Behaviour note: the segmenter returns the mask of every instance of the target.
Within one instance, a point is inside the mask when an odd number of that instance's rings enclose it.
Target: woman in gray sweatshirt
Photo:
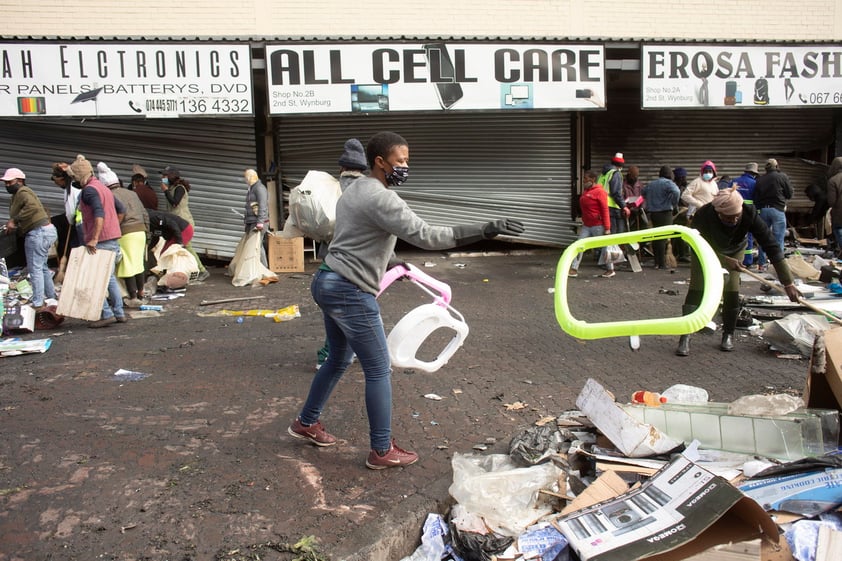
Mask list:
[[[332,392],[356,354],[365,375],[365,402],[369,422],[371,450],[366,461],[367,468],[376,469],[409,465],[417,461],[417,454],[397,447],[391,434],[392,394],[391,383],[391,366],[385,331],[376,299],[381,279],[394,255],[394,249],[398,238],[423,249],[440,250],[492,238],[500,234],[516,236],[525,231],[521,222],[508,219],[450,227],[429,225],[415,214],[391,187],[401,185],[407,180],[409,171],[409,146],[404,138],[394,132],[381,132],[372,137],[367,146],[366,155],[371,173],[354,181],[343,193],[337,204],[335,229],[328,253],[315,275],[311,285],[311,293],[322,310],[330,353],[314,377],[307,399],[299,415],[288,429],[290,435],[322,447],[336,444],[336,438],[327,432],[319,419]]]

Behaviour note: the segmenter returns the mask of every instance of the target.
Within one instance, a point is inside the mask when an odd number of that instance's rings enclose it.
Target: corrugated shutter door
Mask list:
[[[383,130],[393,130],[406,138],[410,145],[410,178],[408,183],[397,190],[417,214],[432,225],[453,225],[509,217],[524,220],[527,230],[520,242],[556,245],[568,244],[575,239],[571,213],[571,121],[569,112],[477,113],[300,116],[280,118],[276,123],[282,181],[286,188],[294,188],[311,168],[338,174],[337,162],[346,138],[357,137],[365,144],[372,135]]]
[[[243,231],[242,219],[232,212],[231,207],[242,212],[246,190],[242,173],[244,169],[255,166],[256,156],[253,120],[249,118],[214,119],[116,120],[3,120],[0,129],[0,167],[21,167],[27,175],[27,182],[37,193],[52,215],[63,214],[63,194],[50,179],[52,163],[59,161],[72,161],[78,153],[84,154],[95,167],[98,161],[105,161],[118,175],[126,186],[130,181],[132,163],[143,165],[150,176],[150,183],[157,191],[160,179],[159,170],[167,165],[175,165],[191,184],[190,207],[196,223],[196,233],[193,244],[198,252],[214,258],[231,258]],[[8,214],[8,196],[4,192],[0,204],[0,212]],[[160,208],[165,209],[163,195],[159,194]]]
[[[627,165],[638,165],[641,170],[641,180],[645,183],[657,177],[661,165],[687,168],[689,181],[698,176],[701,164],[708,159],[714,162],[720,175],[740,176],[748,162],[757,162],[762,176],[766,159],[772,156],[779,160],[780,168],[791,178],[795,192],[789,208],[793,210],[813,208],[803,190],[813,181],[822,176],[827,168],[821,165],[813,165],[798,158],[781,155],[825,148],[833,141],[833,109],[800,109],[778,110],[754,109],[673,111],[640,110],[639,99],[628,100],[612,98],[607,111],[592,114],[591,137],[592,167],[599,169],[616,152],[623,152]]]

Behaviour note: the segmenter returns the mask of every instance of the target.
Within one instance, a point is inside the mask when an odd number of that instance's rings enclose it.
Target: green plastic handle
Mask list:
[[[614,337],[650,335],[681,335],[697,332],[710,322],[718,310],[724,283],[721,264],[713,248],[696,230],[684,226],[672,225],[637,231],[581,239],[570,245],[563,253],[559,261],[556,272],[554,299],[556,319],[563,330],[571,336],[581,339],[596,339]],[[703,274],[703,298],[697,309],[689,315],[662,318],[592,323],[577,319],[571,315],[567,300],[568,272],[577,254],[589,249],[622,244],[641,243],[676,237],[680,237],[695,251],[695,258],[699,260]]]

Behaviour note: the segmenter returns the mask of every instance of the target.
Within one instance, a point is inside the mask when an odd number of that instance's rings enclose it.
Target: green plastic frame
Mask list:
[[[718,310],[724,283],[721,264],[713,249],[697,230],[677,225],[672,225],[643,230],[577,240],[564,251],[558,263],[556,273],[554,299],[556,319],[563,330],[571,336],[581,339],[596,339],[612,337],[650,335],[681,335],[696,332],[709,323]],[[679,237],[690,245],[700,263],[704,278],[702,302],[694,312],[685,316],[610,322],[590,323],[577,319],[571,315],[567,300],[568,271],[577,254],[586,250],[617,244],[641,243]]]

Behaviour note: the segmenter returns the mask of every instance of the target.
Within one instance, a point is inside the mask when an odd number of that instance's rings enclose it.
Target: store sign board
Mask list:
[[[642,46],[642,105],[644,109],[678,108],[733,107],[740,108],[836,106],[842,105],[842,45],[685,45],[651,44]]]
[[[269,83],[269,108],[271,114],[338,113],[444,110],[595,109],[605,107],[604,50],[603,45],[529,44],[499,43],[495,44],[430,42],[425,43],[284,44],[267,46],[266,53]]]
[[[0,43],[0,117],[95,117],[118,116],[158,117],[249,115],[253,113],[250,50],[247,44],[178,43],[174,44],[132,42],[122,43]]]

